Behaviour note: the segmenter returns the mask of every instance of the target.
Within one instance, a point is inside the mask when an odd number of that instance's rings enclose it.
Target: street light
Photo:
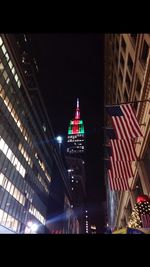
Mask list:
[[[59,151],[60,151],[63,138],[61,136],[57,136],[56,139],[59,145]]]

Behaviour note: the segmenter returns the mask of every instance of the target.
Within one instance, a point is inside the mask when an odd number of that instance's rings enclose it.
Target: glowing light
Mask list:
[[[61,144],[63,139],[61,136],[59,136],[55,139],[57,140],[59,144]]]

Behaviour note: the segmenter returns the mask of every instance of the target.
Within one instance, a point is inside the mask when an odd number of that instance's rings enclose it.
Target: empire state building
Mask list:
[[[85,148],[84,143],[84,127],[83,120],[80,119],[80,118],[79,99],[77,97],[77,103],[75,115],[75,117],[72,121],[71,119],[68,130],[67,143],[67,154],[70,154],[70,156],[74,156],[79,158],[83,158],[84,148]]]

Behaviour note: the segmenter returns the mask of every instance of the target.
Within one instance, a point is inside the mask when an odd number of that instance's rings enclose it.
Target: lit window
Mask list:
[[[6,155],[7,154],[8,146],[5,142],[5,144],[3,148],[3,153]]]
[[[18,75],[16,73],[15,77],[16,83],[18,80]]]
[[[5,55],[7,61],[9,61],[9,56],[7,52]]]
[[[0,36],[0,47],[3,43],[2,38]]]
[[[8,181],[6,186],[6,190],[9,192],[10,191],[11,183],[12,182]]]
[[[2,45],[2,50],[4,54],[6,53],[6,49],[4,45]]]
[[[7,78],[6,83],[8,84],[10,80],[11,79]]]
[[[1,62],[0,64],[0,70],[3,71],[4,70],[4,66]]]
[[[10,70],[13,66],[12,61],[11,63],[11,59],[8,64],[10,68]]]
[[[0,149],[2,152],[5,145],[5,143],[3,139],[1,137],[0,142]]]
[[[6,80],[7,80],[8,76],[7,72],[4,70],[3,75],[5,79]]]
[[[12,151],[10,150],[12,149],[8,149],[7,153],[7,157],[11,162],[12,160],[12,159],[14,156]]]
[[[19,79],[17,83],[19,88],[21,87],[21,83]]]
[[[15,68],[13,66],[12,70],[12,73],[15,74]]]

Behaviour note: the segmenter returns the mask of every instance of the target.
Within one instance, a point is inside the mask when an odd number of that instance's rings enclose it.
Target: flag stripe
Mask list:
[[[136,154],[135,149],[131,140],[129,139],[130,140],[126,140],[112,139],[114,140],[110,140],[110,144],[112,149],[113,155],[114,160],[117,161],[117,160],[120,161],[135,161],[137,158]]]
[[[133,109],[132,109],[130,104],[125,104],[127,105],[122,105],[123,110],[122,108],[123,113],[125,111],[127,115],[128,112],[128,117],[130,117],[130,121],[132,124],[132,125],[134,128],[138,136],[143,136],[138,122],[136,117],[133,111]]]
[[[113,179],[114,179],[118,178],[123,179],[125,180],[129,178],[133,178],[134,174],[133,176],[132,166],[131,168],[131,162],[127,161],[114,161],[114,158],[112,157],[110,157],[110,161],[111,165],[112,175]]]
[[[125,181],[121,179],[113,179],[111,170],[109,168],[108,173],[109,178],[109,183],[111,191],[124,191],[129,190],[129,187],[128,180],[125,180]]]
[[[126,105],[122,105],[121,108],[125,116],[124,117],[127,125],[129,125],[130,136],[133,136],[133,138],[137,136],[138,135],[138,131],[137,133],[135,126],[134,125],[134,123],[131,119],[131,118],[130,114],[128,110],[128,106]],[[130,131],[131,128],[132,131]],[[131,126],[132,124],[132,128]]]

